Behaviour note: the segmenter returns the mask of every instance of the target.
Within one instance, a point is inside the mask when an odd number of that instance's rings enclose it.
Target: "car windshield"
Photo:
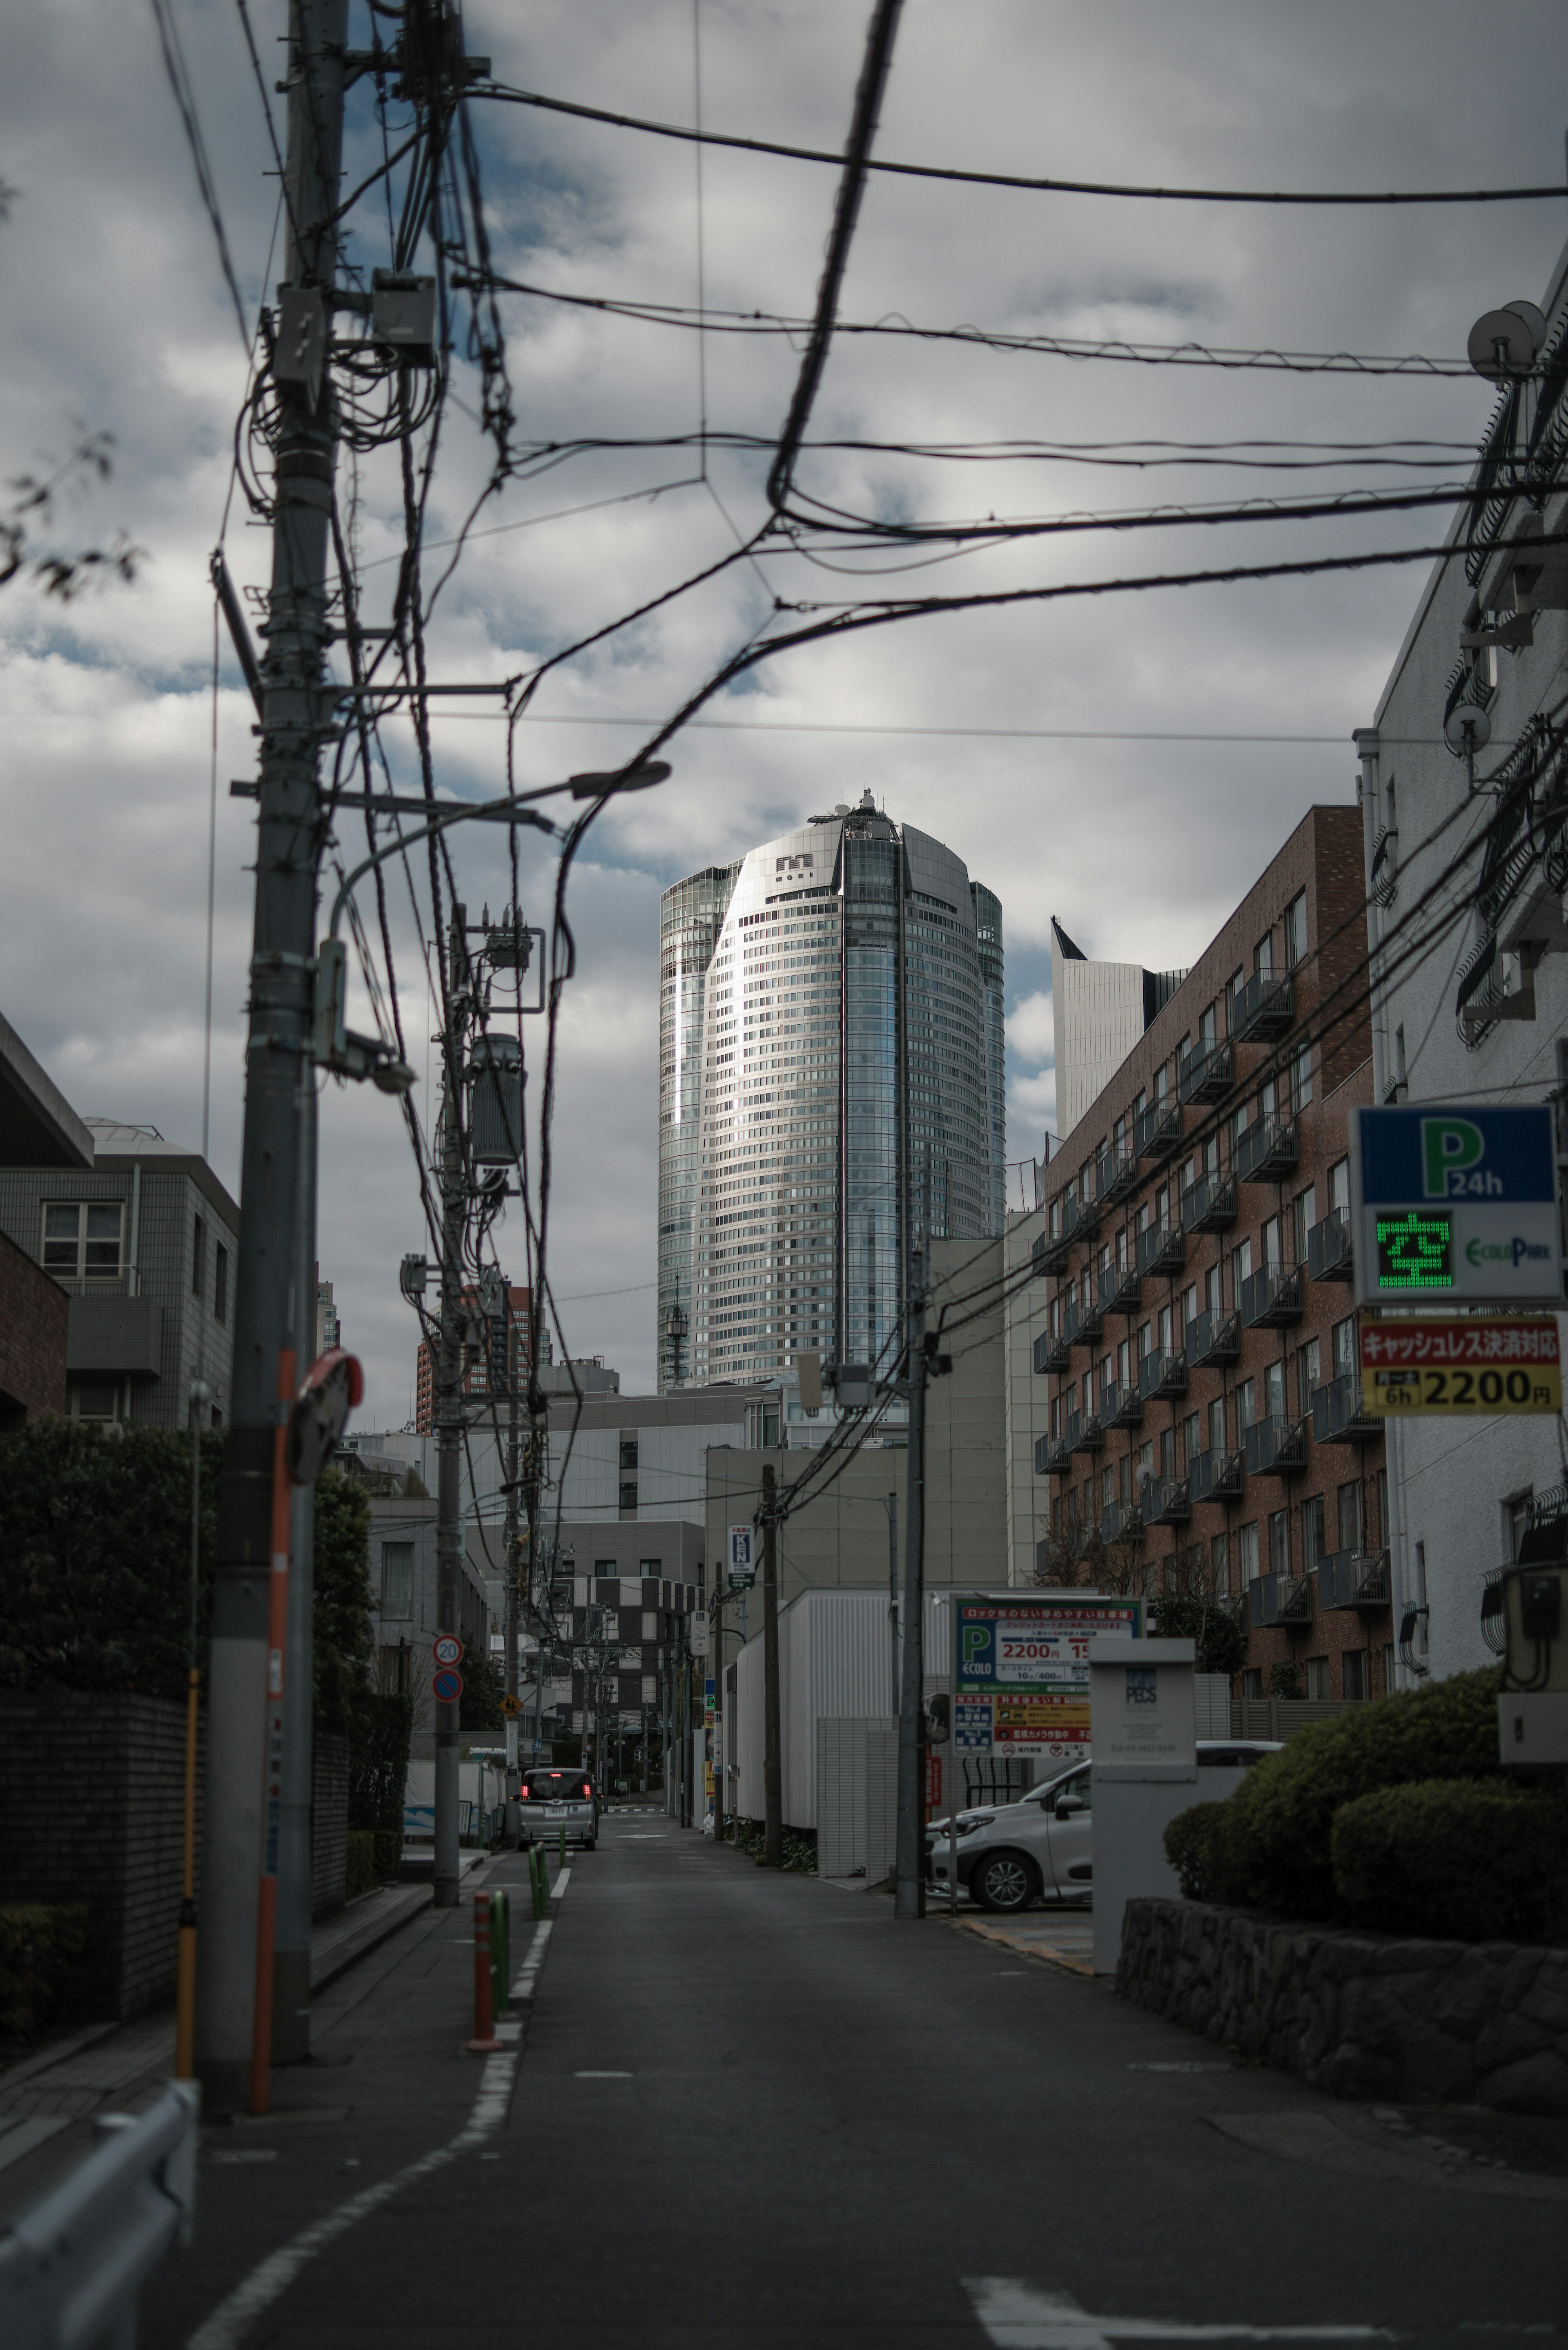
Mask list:
[[[526,1773],[522,1785],[523,1799],[565,1802],[582,1802],[592,1798],[592,1781],[583,1773],[567,1771],[534,1771]]]

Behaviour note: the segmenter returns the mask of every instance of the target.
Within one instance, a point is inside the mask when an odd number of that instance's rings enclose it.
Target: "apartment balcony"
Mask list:
[[[1480,1625],[1483,1640],[1492,1653],[1501,1656],[1506,1653],[1508,1642],[1506,1619],[1504,1610],[1504,1579],[1509,1568],[1505,1567],[1487,1572],[1483,1579],[1480,1610]]]
[[[1234,1172],[1241,1181],[1272,1182],[1281,1180],[1296,1168],[1299,1156],[1299,1139],[1296,1121],[1290,1118],[1273,1117],[1249,1128],[1237,1139],[1234,1155]]]
[[[1345,1549],[1324,1557],[1316,1567],[1318,1611],[1322,1612],[1385,1608],[1390,1604],[1389,1556],[1386,1549],[1371,1554]]]
[[[1182,1109],[1179,1099],[1155,1103],[1137,1115],[1134,1126],[1134,1149],[1137,1155],[1158,1162],[1168,1158],[1179,1146],[1182,1135]]]
[[[1178,1098],[1183,1103],[1209,1104],[1221,1100],[1235,1083],[1234,1045],[1229,1041],[1199,1046],[1178,1059]]]
[[[1367,1413],[1363,1409],[1360,1379],[1349,1373],[1314,1391],[1311,1403],[1314,1439],[1320,1443],[1367,1442],[1383,1438],[1385,1424],[1382,1417]]]
[[[1034,1340],[1033,1357],[1033,1367],[1036,1373],[1059,1375],[1066,1372],[1070,1367],[1072,1341],[1063,1334],[1054,1335],[1047,1330],[1040,1333]]]
[[[1034,1447],[1034,1469],[1037,1475],[1065,1475],[1072,1471],[1072,1450],[1064,1438],[1044,1435],[1036,1440]]]
[[[1179,1525],[1188,1523],[1192,1513],[1188,1479],[1155,1479],[1147,1480],[1144,1486],[1143,1517],[1145,1527],[1162,1524]]]
[[[1062,1222],[1064,1238],[1069,1243],[1092,1240],[1097,1235],[1100,1226],[1100,1211],[1097,1202],[1084,1202],[1079,1201],[1075,1193],[1068,1193],[1064,1201]]]
[[[1251,1628],[1310,1624],[1313,1617],[1312,1575],[1291,1576],[1269,1574],[1258,1577],[1248,1586],[1249,1621]]]
[[[1179,1226],[1151,1226],[1137,1236],[1136,1259],[1138,1274],[1151,1277],[1171,1275],[1183,1270],[1186,1255],[1185,1235]]]
[[[1354,1255],[1348,1218],[1334,1211],[1321,1220],[1307,1232],[1307,1273],[1312,1281],[1350,1282],[1354,1277]]]
[[[1113,1502],[1102,1512],[1099,1523],[1100,1538],[1107,1544],[1120,1540],[1136,1540],[1142,1536],[1144,1529],[1142,1513],[1137,1506]]]
[[[1237,1184],[1233,1176],[1215,1174],[1201,1176],[1191,1188],[1180,1195],[1180,1221],[1183,1231],[1188,1233],[1220,1232],[1233,1226],[1237,1218]]]
[[[1137,1190],[1139,1175],[1139,1163],[1137,1156],[1131,1152],[1108,1150],[1101,1155],[1096,1165],[1096,1190],[1097,1204],[1102,1207],[1114,1206],[1130,1196]]]
[[[1066,1271],[1070,1259],[1072,1243],[1068,1237],[1042,1233],[1036,1239],[1032,1249],[1031,1263],[1032,1276],[1057,1276]]]
[[[1132,1314],[1137,1310],[1141,1302],[1141,1276],[1139,1269],[1136,1264],[1119,1269],[1114,1267],[1100,1276],[1099,1301],[1103,1311],[1122,1314]]]
[[[1145,1399],[1135,1386],[1107,1388],[1102,1394],[1101,1418],[1107,1428],[1132,1429],[1142,1425]]]
[[[1098,1415],[1079,1413],[1069,1417],[1064,1436],[1070,1453],[1094,1454],[1103,1451],[1105,1442],[1105,1429]]]
[[[1138,1386],[1144,1402],[1177,1399],[1186,1396],[1188,1382],[1188,1369],[1185,1355],[1179,1353],[1162,1353],[1156,1351],[1145,1356],[1139,1363]]]
[[[1103,1311],[1097,1304],[1086,1306],[1077,1301],[1064,1307],[1062,1317],[1062,1336],[1068,1347],[1098,1342],[1103,1334],[1104,1321]]]
[[[1228,1315],[1218,1309],[1209,1309],[1197,1315],[1186,1327],[1184,1351],[1189,1370],[1234,1364],[1240,1358],[1240,1315],[1234,1313]]]
[[[1258,972],[1235,997],[1231,1035],[1236,1042],[1251,1043],[1271,1041],[1287,1033],[1294,1020],[1293,979],[1290,976]]]
[[[1193,1503],[1226,1503],[1241,1499],[1245,1487],[1246,1465],[1244,1452],[1212,1449],[1197,1455],[1189,1464],[1189,1494]]]
[[[1303,1473],[1308,1464],[1308,1420],[1303,1418],[1293,1421],[1272,1417],[1255,1421],[1245,1432],[1244,1446],[1247,1472],[1251,1475],[1273,1474],[1282,1477]]]
[[[1289,1268],[1268,1266],[1246,1279],[1241,1285],[1241,1317],[1244,1328],[1282,1328],[1301,1321],[1303,1311],[1303,1274],[1300,1267]]]

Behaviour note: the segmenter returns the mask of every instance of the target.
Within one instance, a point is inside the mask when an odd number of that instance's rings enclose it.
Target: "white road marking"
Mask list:
[[[543,1960],[552,1929],[552,1921],[545,1919],[538,1924],[527,1955],[510,1988],[509,1999],[514,2002],[532,2000],[538,1971]]]
[[[1108,2350],[1113,2342],[1197,2343],[1231,2341],[1327,2343],[1363,2342],[1392,2338],[1385,2328],[1370,2325],[1268,2325],[1189,2323],[1148,2317],[1104,2316],[1084,2311],[1070,2294],[1043,2291],[1015,2278],[984,2277],[963,2280],[979,2320],[992,2341],[1008,2350]]]
[[[611,2079],[628,2079],[635,2076],[630,2071],[603,2070],[578,2070],[573,2077],[590,2080]]]

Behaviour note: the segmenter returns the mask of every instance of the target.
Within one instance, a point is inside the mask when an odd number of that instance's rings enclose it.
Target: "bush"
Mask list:
[[[1242,1626],[1229,1613],[1222,1613],[1211,1600],[1197,1596],[1171,1595],[1154,1601],[1150,1612],[1150,1627],[1156,1637],[1193,1638],[1196,1646],[1196,1670],[1200,1673],[1231,1676],[1242,1669],[1247,1637]]]
[[[373,1874],[378,1883],[397,1883],[400,1878],[403,1836],[400,1826],[397,1831],[377,1830],[373,1832]]]
[[[375,1835],[374,1831],[353,1829],[347,1833],[347,1865],[346,1898],[351,1900],[373,1889],[377,1880],[375,1871]]]
[[[817,1865],[815,1831],[797,1831],[785,1826],[783,1832],[783,1867],[785,1872],[815,1873]],[[765,1848],[765,1826],[762,1821],[732,1818],[726,1829],[726,1840],[732,1842],[739,1852],[761,1864]]]
[[[86,1906],[33,1903],[0,1905],[0,2033],[9,2038],[29,2038],[47,2028],[59,2010],[74,1961],[88,1949],[92,1936]]]
[[[1270,1695],[1277,1700],[1298,1700],[1305,1696],[1304,1680],[1301,1666],[1293,1661],[1276,1661],[1270,1669]]]
[[[1227,1806],[1224,1802],[1206,1802],[1193,1806],[1170,1821],[1163,1835],[1167,1856],[1177,1875],[1184,1898],[1210,1902],[1226,1898],[1220,1888],[1225,1882],[1224,1843]]]
[[[1536,1939],[1568,1923],[1568,1807],[1556,1793],[1515,1788],[1498,1780],[1443,1780],[1383,1788],[1343,1804],[1333,1818],[1331,1840],[1334,1882],[1343,1911],[1354,1922],[1392,1932],[1464,1940]]]
[[[1337,1908],[1331,1841],[1334,1816],[1344,1805],[1375,1791],[1422,1781],[1500,1781],[1496,1709],[1499,1672],[1494,1667],[1399,1693],[1312,1726],[1252,1769],[1223,1807],[1224,1820],[1203,1850],[1207,1898],[1251,1906],[1298,1918],[1329,1918]]]

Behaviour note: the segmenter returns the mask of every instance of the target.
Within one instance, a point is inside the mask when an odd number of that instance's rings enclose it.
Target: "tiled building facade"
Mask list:
[[[479,1288],[470,1286],[462,1293],[469,1321],[463,1344],[462,1392],[466,1399],[503,1399],[509,1395],[508,1363],[520,1394],[526,1391],[530,1358],[531,1293],[527,1288],[508,1285],[504,1289],[502,1313],[486,1313]],[[416,1353],[415,1433],[430,1436],[435,1429],[435,1370],[431,1347],[421,1339]]]
[[[1359,1415],[1349,1251],[1347,1111],[1372,1099],[1369,1030],[1358,972],[1365,951],[1361,825],[1354,807],[1314,806],[1044,1170],[1042,1207],[1010,1228],[1009,1260],[1024,1278],[1010,1349],[1014,1577],[1067,1579],[1092,1566],[1148,1592],[1202,1589],[1220,1595],[1248,1629],[1244,1693],[1269,1694],[1274,1667],[1295,1668],[1301,1694],[1338,1699],[1381,1695],[1391,1683],[1386,1498],[1381,1425]]]

